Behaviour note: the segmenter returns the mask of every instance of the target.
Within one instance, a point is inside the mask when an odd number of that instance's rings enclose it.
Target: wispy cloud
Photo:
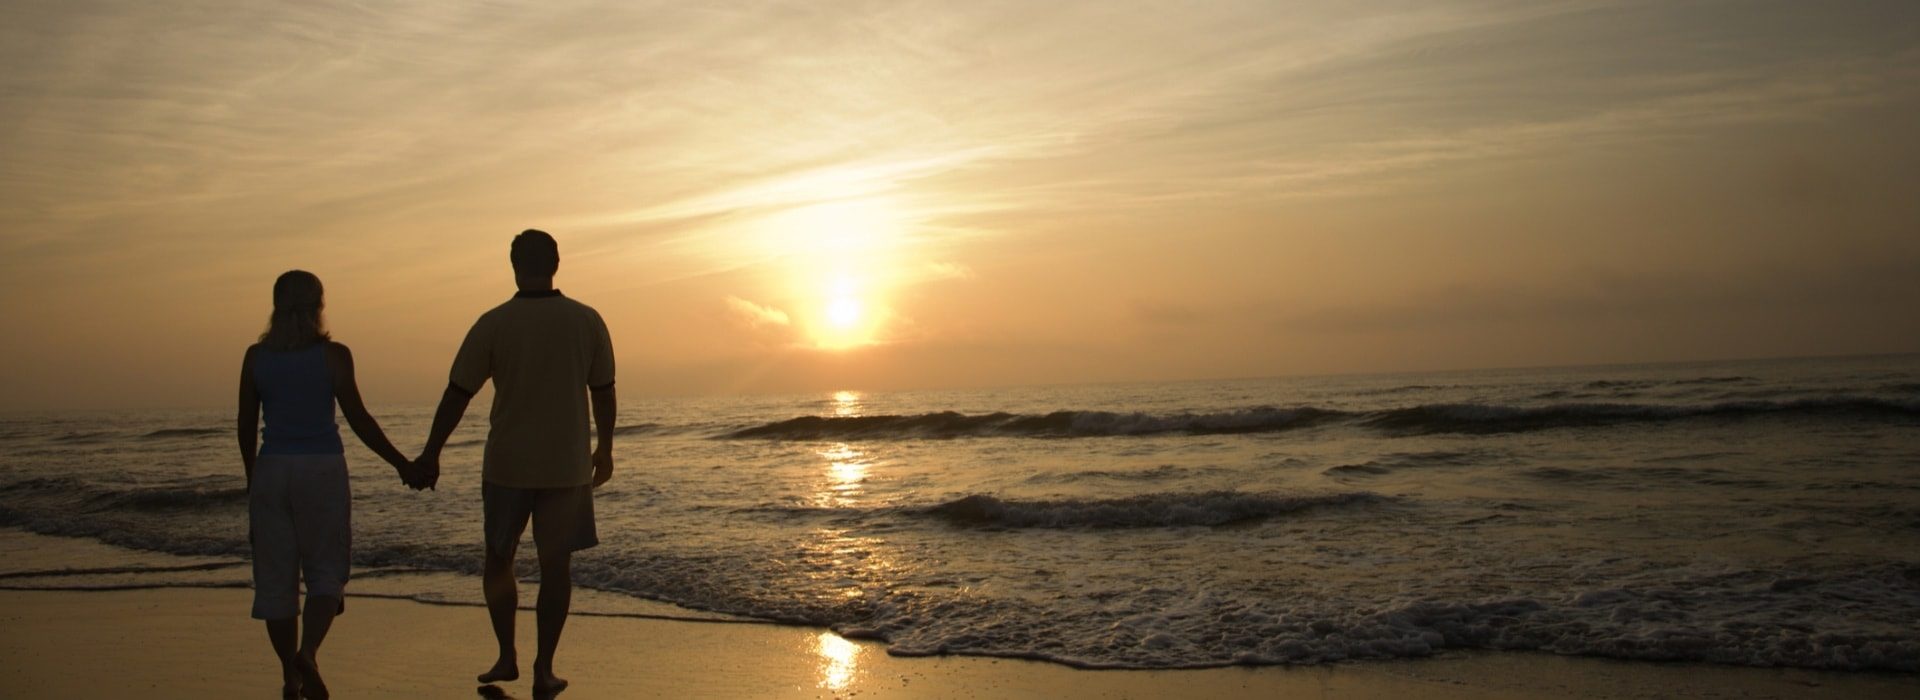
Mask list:
[[[1343,3],[1106,3],[1074,5],[910,3],[866,8],[580,1],[527,6],[309,4],[194,14],[130,5],[108,14],[36,7],[10,10],[8,91],[9,159],[0,169],[9,211],[70,222],[188,207],[283,217],[293,210],[344,219],[475,195],[612,235],[644,236],[668,225],[883,193],[911,193],[910,216],[934,224],[980,212],[1159,206],[1208,197],[1308,196],[1369,191],[1440,162],[1516,156],[1571,144],[1646,138],[1717,122],[1793,118],[1823,104],[1883,97],[1910,77],[1914,59],[1866,36],[1854,47],[1797,43],[1770,54],[1684,49],[1692,41],[1709,46],[1727,30],[1656,7],[1593,2],[1539,3],[1454,2],[1358,7]],[[1622,63],[1611,45],[1547,43],[1560,36],[1650,36],[1639,61]]]
[[[756,328],[764,326],[788,326],[791,322],[789,315],[782,310],[730,295],[725,301],[731,311],[750,326]]]

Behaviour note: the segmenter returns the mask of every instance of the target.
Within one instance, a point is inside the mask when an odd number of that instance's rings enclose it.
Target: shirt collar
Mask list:
[[[535,291],[530,291],[524,290],[516,292],[514,298],[518,299],[525,298],[542,298],[562,296],[561,291],[555,287],[555,289]]]

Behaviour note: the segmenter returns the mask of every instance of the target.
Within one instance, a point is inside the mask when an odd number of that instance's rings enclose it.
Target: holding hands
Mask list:
[[[399,474],[404,484],[416,491],[435,488],[440,472],[439,455],[431,453],[423,453],[420,457],[399,468]]]
[[[417,459],[396,465],[396,469],[403,483],[413,490],[435,489],[440,473],[439,454],[432,452],[423,452]],[[612,452],[610,446],[594,450],[591,460],[594,470],[592,486],[596,488],[611,480],[614,466]]]

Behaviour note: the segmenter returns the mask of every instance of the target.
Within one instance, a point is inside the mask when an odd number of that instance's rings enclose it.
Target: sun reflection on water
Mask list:
[[[836,391],[832,397],[834,413],[835,417],[856,417],[863,414],[862,396],[857,391]]]
[[[817,452],[827,463],[825,479],[815,490],[814,501],[819,507],[848,507],[857,505],[864,494],[864,483],[873,462],[861,451],[848,443],[837,443]]]
[[[815,644],[815,652],[821,657],[819,686],[835,691],[842,690],[849,686],[857,669],[859,658],[863,651],[862,647],[830,631],[823,631],[818,634]]]
[[[881,539],[846,528],[820,528],[799,543],[801,559],[806,563],[819,600],[830,605],[864,606],[875,596],[883,596],[900,575],[897,562]],[[847,441],[817,445],[811,448],[825,463],[810,487],[814,507],[854,510],[872,506],[867,481],[879,464],[871,450]],[[838,391],[830,396],[835,417],[853,417],[863,414],[862,397],[857,391]],[[859,648],[834,635],[822,633],[821,655],[830,658],[829,647],[847,655],[846,671],[851,672],[851,655],[857,654]],[[835,673],[823,669],[823,677],[831,679]],[[823,682],[823,686],[838,688],[843,684]]]

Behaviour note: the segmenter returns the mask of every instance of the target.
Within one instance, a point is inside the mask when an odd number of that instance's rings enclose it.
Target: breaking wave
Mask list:
[[[216,507],[235,507],[244,508],[248,498],[248,490],[244,487],[229,488],[155,488],[103,494],[92,500],[98,507],[112,509],[127,509],[145,511],[184,510],[197,510]]]
[[[1006,500],[987,495],[971,495],[925,509],[924,513],[961,525],[1018,528],[1130,528],[1184,526],[1213,526],[1272,517],[1318,507],[1375,502],[1385,499],[1369,492],[1355,492],[1315,495],[1214,491],[1193,493],[1158,493],[1112,499]]]
[[[215,479],[195,480],[163,486],[140,487],[121,490],[68,477],[24,479],[0,487],[0,492],[44,499],[50,504],[58,504],[57,509],[66,512],[129,511],[203,511],[222,508],[244,509],[248,496],[245,486],[229,487],[212,485],[238,479]]]
[[[1352,411],[1313,407],[1258,407],[1224,412],[1159,414],[1094,411],[1058,411],[1042,415],[998,412],[972,415],[949,411],[923,414],[843,417],[805,416],[735,430],[719,436],[724,439],[815,440],[880,439],[946,439],[974,437],[1067,438],[1129,436],[1270,433],[1331,424],[1351,424],[1392,434],[1479,433],[1519,432],[1555,428],[1705,419],[1734,419],[1756,417],[1875,417],[1901,419],[1920,418],[1920,402],[1860,396],[1836,396],[1780,401],[1742,401],[1696,404],[1596,403],[1560,403],[1532,406],[1467,403],[1426,404],[1374,411]]]
[[[182,438],[216,436],[230,434],[232,430],[223,428],[167,428],[152,431],[143,435],[142,438],[153,439]]]
[[[1390,454],[1367,462],[1337,465],[1326,469],[1321,473],[1331,476],[1353,476],[1386,474],[1406,468],[1471,466],[1489,459],[1488,455],[1471,451],[1431,451],[1427,452]]]
[[[805,416],[725,433],[724,438],[809,439],[1005,437],[1053,438],[1171,434],[1227,434],[1273,432],[1310,426],[1340,416],[1341,412],[1312,408],[1288,408],[1260,407],[1226,412],[1163,415],[1098,411],[1058,411],[1042,415],[1003,413],[968,415],[950,411],[926,414],[843,417]]]
[[[1575,403],[1527,407],[1465,403],[1424,405],[1364,414],[1360,421],[1365,426],[1389,432],[1412,433],[1503,433],[1567,427],[1581,427],[1703,419],[1736,419],[1768,416],[1789,417],[1865,417],[1920,418],[1920,402],[1851,396],[1782,401],[1749,401],[1691,404]]]

